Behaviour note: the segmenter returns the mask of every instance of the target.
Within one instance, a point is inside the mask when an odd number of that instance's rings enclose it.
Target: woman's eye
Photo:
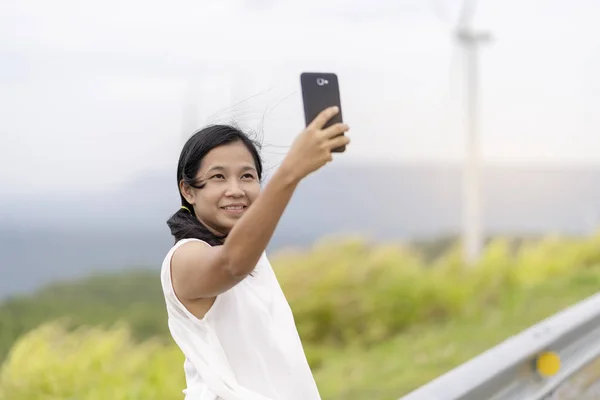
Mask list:
[[[213,179],[223,179],[225,178],[223,174],[217,174],[215,175],[214,175],[210,178]]]
[[[244,179],[252,179],[253,181],[254,177],[252,174],[248,173],[249,174],[245,174],[241,177]]]

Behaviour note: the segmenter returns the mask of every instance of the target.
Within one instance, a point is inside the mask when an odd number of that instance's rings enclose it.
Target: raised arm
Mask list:
[[[344,124],[336,124],[323,130],[323,126],[339,111],[334,107],[325,110],[297,137],[281,165],[266,186],[262,193],[233,227],[223,245],[211,247],[201,242],[193,241],[185,244],[175,251],[171,263],[171,270],[174,289],[179,298],[186,299],[213,298],[234,286],[252,272],[270,240],[284,211],[300,181],[332,160],[331,150],[350,143],[348,137],[340,134],[346,132],[349,128]]]

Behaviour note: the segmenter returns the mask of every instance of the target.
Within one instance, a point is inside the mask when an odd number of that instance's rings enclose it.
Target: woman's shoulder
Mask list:
[[[172,246],[172,249],[176,249],[181,246],[182,246],[187,243],[194,242],[200,243],[207,246],[211,247],[211,245],[207,242],[203,240],[195,238],[186,238],[178,241]]]
[[[194,238],[186,238],[178,241],[170,247],[165,256],[163,260],[162,266],[162,270],[163,274],[169,272],[170,276],[171,264],[175,252],[182,248],[185,252],[186,248],[183,246],[189,245],[185,247],[204,246],[210,246],[207,242]]]
[[[168,250],[166,258],[167,257],[171,258],[173,254],[180,248],[189,243],[193,243],[194,246],[202,245],[203,246],[207,246],[211,247],[211,245],[205,241],[195,238],[185,238],[187,239],[182,239],[173,244],[169,250]],[[187,246],[185,247],[189,247],[191,246]]]

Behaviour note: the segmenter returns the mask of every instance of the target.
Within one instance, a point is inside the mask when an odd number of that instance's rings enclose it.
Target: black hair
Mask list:
[[[260,144],[251,138],[241,130],[231,125],[210,125],[196,132],[187,140],[180,154],[177,170],[177,185],[180,195],[182,207],[170,217],[167,223],[176,242],[183,239],[194,238],[202,240],[213,246],[222,245],[226,236],[218,236],[213,233],[203,224],[196,217],[193,206],[187,202],[181,192],[180,185],[181,181],[197,189],[202,189],[205,184],[196,180],[197,173],[201,166],[202,161],[208,152],[217,147],[236,142],[242,142],[250,152],[254,160],[259,181],[262,179],[263,167],[259,152]]]

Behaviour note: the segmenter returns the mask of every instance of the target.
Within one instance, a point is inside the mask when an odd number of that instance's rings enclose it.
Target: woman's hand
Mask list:
[[[289,171],[293,171],[299,181],[311,173],[317,170],[333,159],[332,154],[332,150],[349,144],[350,140],[344,133],[348,131],[349,127],[343,123],[337,123],[325,129],[322,129],[330,119],[337,115],[339,111],[338,107],[331,107],[321,112],[297,137],[288,153],[282,163],[285,169]]]

